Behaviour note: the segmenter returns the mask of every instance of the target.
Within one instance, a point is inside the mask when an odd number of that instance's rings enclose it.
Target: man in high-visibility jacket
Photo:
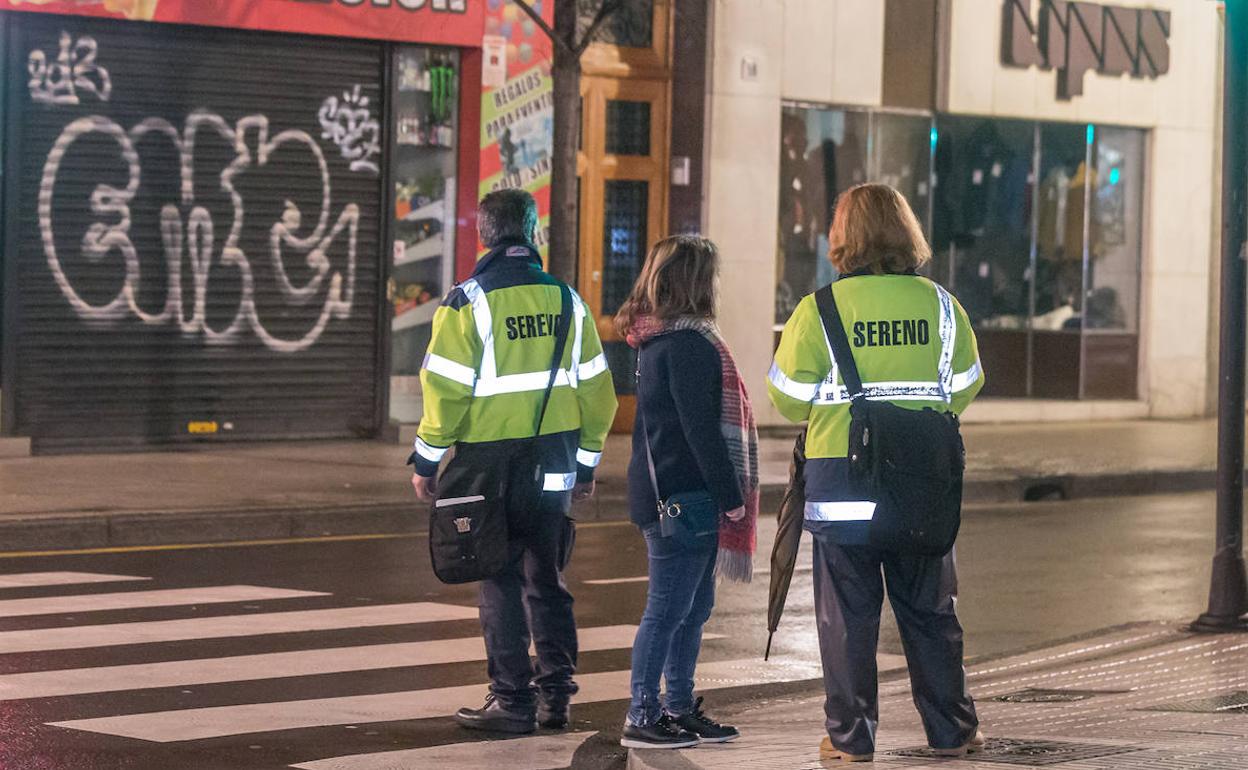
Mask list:
[[[937,755],[960,756],[981,748],[983,740],[963,669],[963,632],[956,615],[956,570],[952,553],[942,557],[884,551],[870,546],[868,532],[877,503],[856,497],[849,475],[850,396],[823,326],[814,294],[804,297],[785,326],[768,379],[771,402],[789,421],[806,422],[804,528],[813,533],[815,606],[825,683],[827,736],[820,757],[858,762],[872,759],[878,720],[876,652],[885,582],[903,640],[916,703],[932,748]],[[946,289],[915,273],[930,257],[930,251],[910,206],[898,192],[882,185],[861,185],[839,197],[830,236],[830,259],[841,275],[831,286],[866,397],[906,408],[962,413],[984,384],[974,331],[964,310]]]
[[[569,512],[572,500],[587,498],[594,492],[593,476],[617,407],[613,383],[593,318],[582,300],[573,292],[573,320],[537,443],[545,473],[541,509],[527,513],[524,539],[513,543],[508,567],[480,585],[480,615],[488,655],[490,693],[482,709],[462,708],[454,718],[465,728],[531,733],[538,723],[558,729],[567,726],[578,649],[571,597],[562,575],[575,536]],[[562,302],[560,282],[542,270],[542,259],[533,243],[538,221],[535,200],[523,190],[505,190],[486,195],[478,209],[478,226],[482,244],[491,251],[478,262],[472,277],[452,290],[435,315],[430,345],[421,373],[425,409],[410,462],[416,467],[412,483],[422,501],[435,498],[439,463],[450,447],[532,437],[548,382]],[[538,661],[536,676],[529,655],[530,638],[535,644]]]

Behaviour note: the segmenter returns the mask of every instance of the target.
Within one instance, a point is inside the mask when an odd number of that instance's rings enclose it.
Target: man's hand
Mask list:
[[[412,481],[412,485],[419,500],[427,503],[433,501],[437,494],[437,481],[435,476],[425,477],[413,473]]]
[[[744,506],[742,506],[733,510],[726,512],[725,515],[728,519],[734,522],[739,522],[745,517],[746,511]]]
[[[588,482],[577,483],[573,490],[573,498],[574,502],[578,502],[591,498],[595,491],[596,484],[593,480]]]

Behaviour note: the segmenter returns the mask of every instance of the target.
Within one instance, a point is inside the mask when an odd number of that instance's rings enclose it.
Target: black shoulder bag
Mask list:
[[[960,526],[964,454],[957,416],[927,408],[920,410],[906,409],[885,401],[868,401],[830,285],[815,292],[816,302],[831,348],[850,396],[849,473],[851,486],[859,499],[874,501],[877,505],[868,529],[870,544],[884,551],[941,557],[952,549]]]
[[[548,381],[532,438],[458,445],[439,480],[438,495],[431,512],[429,535],[431,560],[436,578],[447,584],[469,583],[492,577],[504,568],[509,558],[509,543],[524,536],[542,501],[545,473],[538,440],[561,363],[573,317],[572,299],[569,287],[561,284],[561,312],[557,324]]]

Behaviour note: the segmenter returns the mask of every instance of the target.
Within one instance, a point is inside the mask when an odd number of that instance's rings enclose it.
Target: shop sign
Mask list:
[[[1083,79],[1087,71],[1108,75],[1128,74],[1136,78],[1156,78],[1169,72],[1170,56],[1169,41],[1171,21],[1169,11],[1058,0],[1039,0],[1039,19],[1032,18],[1032,0],[1005,0],[1001,52],[1003,65],[1023,68],[1034,67],[1057,71],[1057,97],[1068,100],[1083,93]]]
[[[0,0],[0,9],[234,28],[478,47],[481,43],[485,0]]]

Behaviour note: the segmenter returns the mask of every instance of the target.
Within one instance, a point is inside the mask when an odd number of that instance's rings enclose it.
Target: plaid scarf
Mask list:
[[[734,360],[716,325],[708,319],[688,317],[660,321],[650,316],[642,316],[635,321],[627,337],[628,344],[635,348],[660,335],[683,330],[694,330],[703,335],[716,349],[722,362],[721,430],[739,482],[745,506],[745,517],[735,522],[721,514],[719,530],[719,549],[716,572],[720,577],[737,582],[750,582],[752,575],[752,557],[756,547],[756,535],[759,506],[758,433],[749,396]]]

